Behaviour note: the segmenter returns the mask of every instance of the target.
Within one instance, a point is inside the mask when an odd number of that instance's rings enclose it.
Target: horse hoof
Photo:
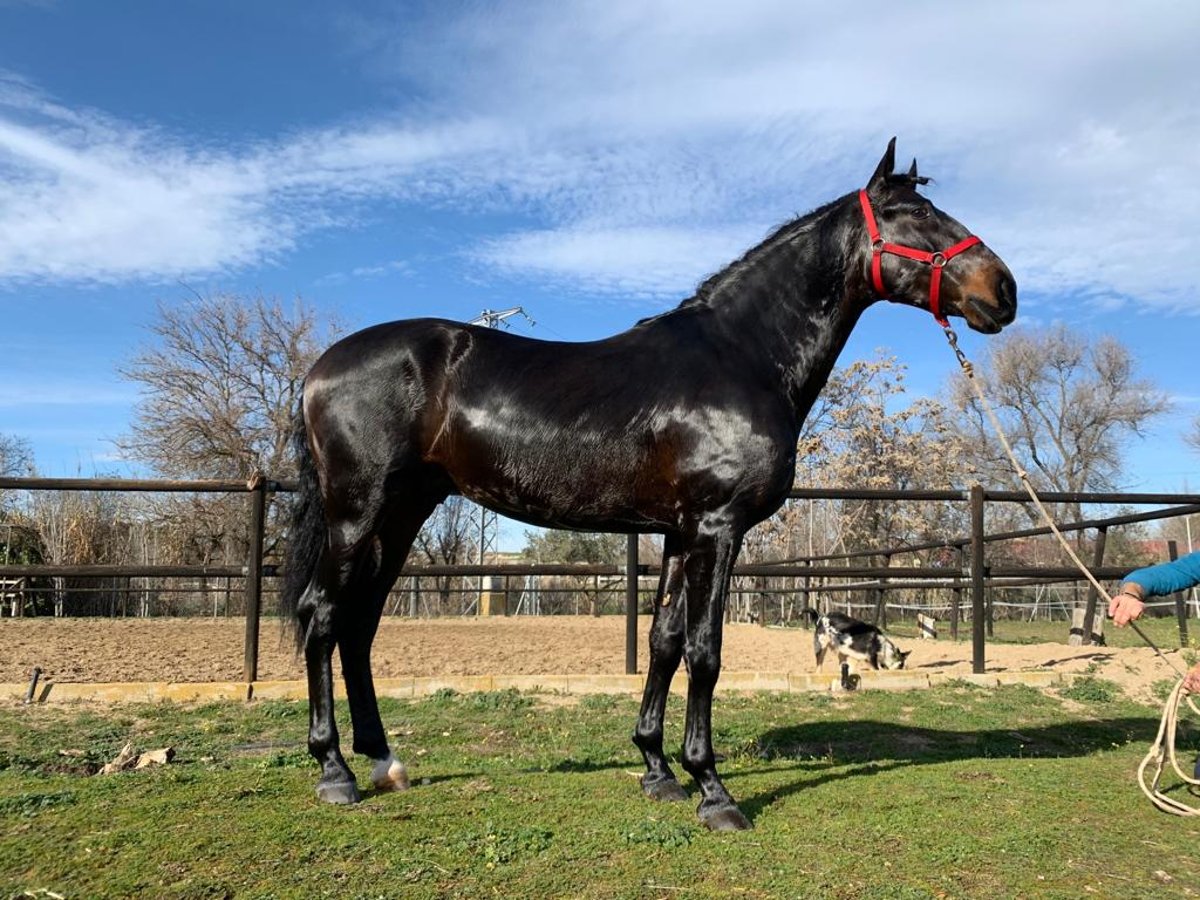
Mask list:
[[[411,786],[405,766],[393,757],[389,756],[385,759],[376,761],[372,773],[372,782],[376,790],[381,792],[406,790]]]
[[[327,803],[342,805],[354,804],[361,801],[361,796],[354,781],[345,781],[327,782],[323,781],[318,783],[316,790],[317,795],[320,800]]]
[[[699,813],[700,821],[711,831],[737,831],[750,830],[754,827],[735,805],[722,805],[706,810],[702,804]]]
[[[643,776],[641,783],[644,795],[650,799],[661,802],[674,802],[688,799],[688,795],[676,779],[667,777],[661,778],[650,782]]]

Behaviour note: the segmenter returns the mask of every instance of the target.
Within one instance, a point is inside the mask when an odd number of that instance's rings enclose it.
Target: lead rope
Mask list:
[[[1180,678],[1165,703],[1157,737],[1137,770],[1140,788],[1156,807],[1165,812],[1182,816],[1200,816],[1200,809],[1165,795],[1158,786],[1167,758],[1180,779],[1189,785],[1200,786],[1200,779],[1185,774],[1178,763],[1175,750],[1175,739],[1180,704],[1185,700],[1193,712],[1200,716],[1200,710],[1189,693],[1183,690],[1183,674],[1143,632],[1134,622],[1129,622],[1136,632]],[[943,325],[947,340],[975,393],[1020,481],[1049,528],[1070,558],[1107,603],[1112,600],[1109,594],[1078,556],[1062,534],[1034,488],[1027,472],[1017,458],[993,409],[974,374],[973,366],[958,345],[956,333],[947,325]],[[1153,761],[1156,771],[1148,786],[1145,773]]]

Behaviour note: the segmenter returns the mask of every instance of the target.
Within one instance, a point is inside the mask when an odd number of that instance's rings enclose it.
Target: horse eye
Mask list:
[[[912,216],[917,219],[924,219],[929,217],[930,213],[930,207],[923,205],[916,208],[912,211]]]

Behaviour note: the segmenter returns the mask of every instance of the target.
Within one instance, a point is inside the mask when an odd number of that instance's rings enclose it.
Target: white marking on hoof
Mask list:
[[[376,789],[382,791],[390,791],[405,790],[410,787],[407,771],[405,766],[390,753],[386,758],[379,760],[373,760],[371,780]]]

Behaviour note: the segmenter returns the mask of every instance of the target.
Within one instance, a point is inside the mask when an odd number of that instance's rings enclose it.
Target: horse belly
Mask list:
[[[492,442],[460,442],[453,462],[442,462],[463,496],[496,511],[525,522],[544,527],[586,530],[652,530],[673,527],[675,512],[675,496],[671,485],[656,476],[650,461],[642,454],[608,443],[601,445],[578,436],[557,440],[536,448],[524,443],[517,451]]]

